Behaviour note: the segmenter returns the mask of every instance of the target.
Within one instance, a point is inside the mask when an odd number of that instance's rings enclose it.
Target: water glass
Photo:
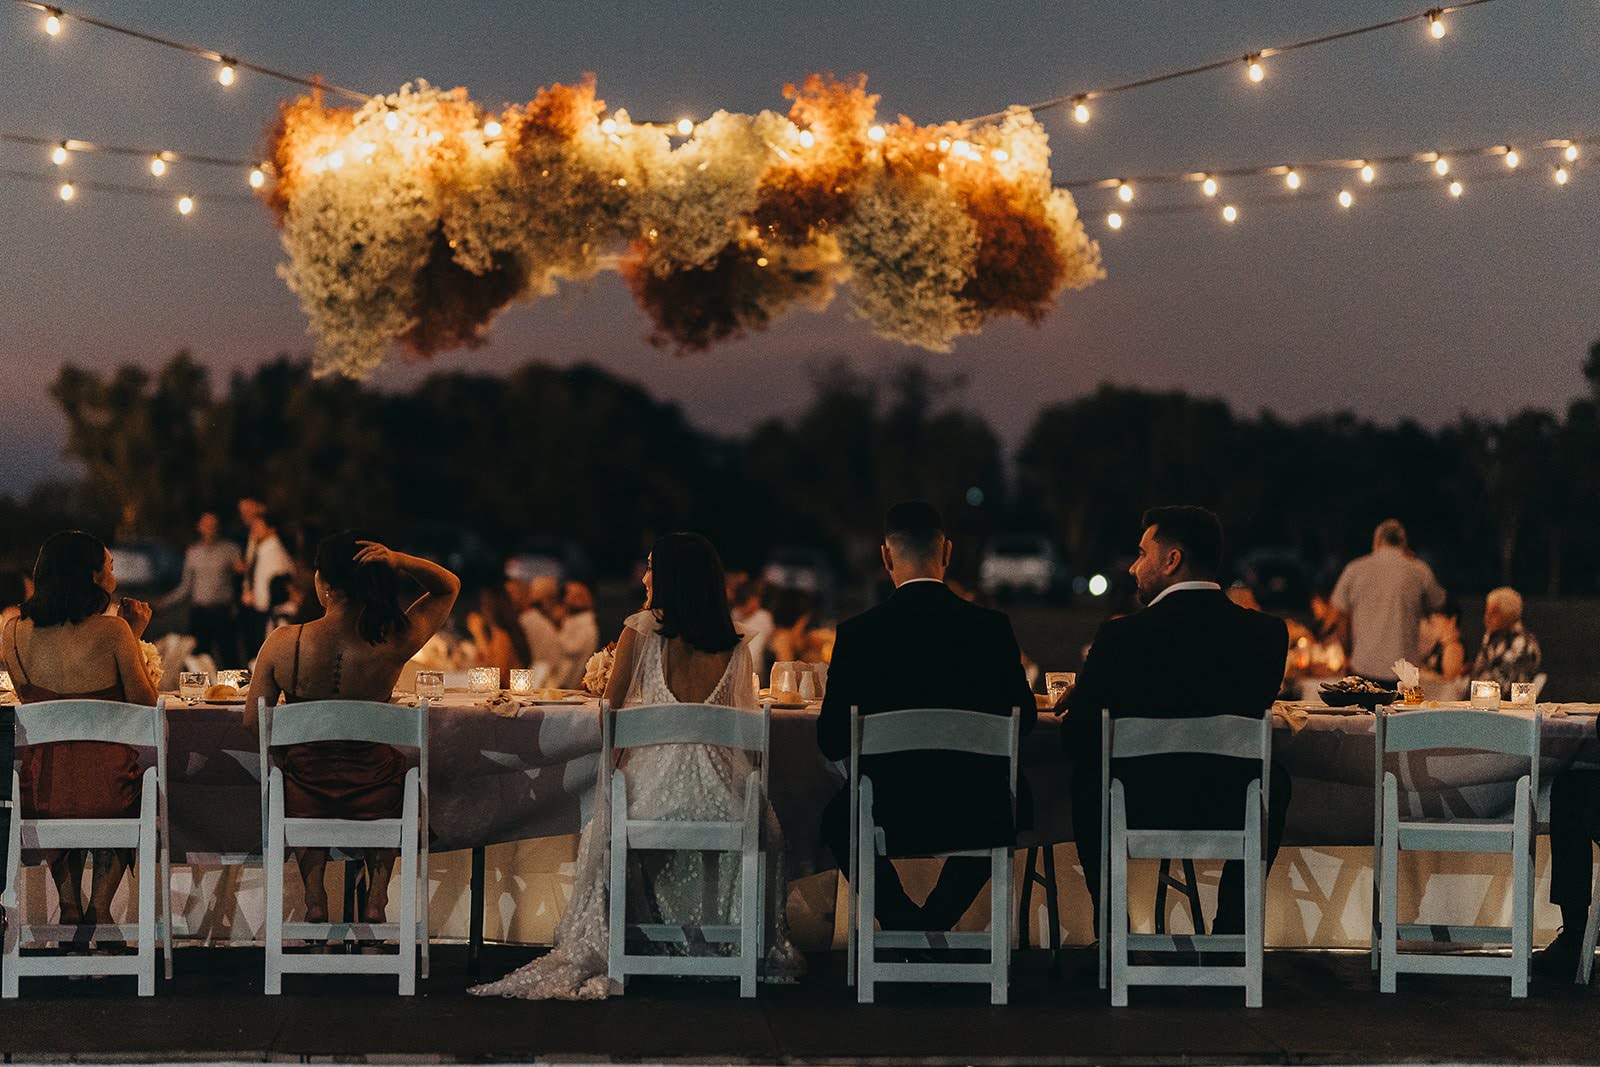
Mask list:
[[[1501,699],[1501,689],[1498,682],[1491,680],[1472,680],[1470,690],[1471,697],[1469,702],[1474,709],[1498,710]]]
[[[203,698],[206,689],[210,684],[210,676],[208,672],[200,671],[184,671],[179,673],[179,695],[183,699],[192,703]]]
[[[531,692],[535,687],[534,670],[526,668],[514,668],[509,671],[509,690],[514,693],[525,694]]]
[[[1524,708],[1531,708],[1535,705],[1536,691],[1536,683],[1528,682],[1513,682],[1510,687],[1510,704],[1515,707]]]
[[[418,698],[433,701],[442,700],[445,693],[444,672],[437,670],[420,670],[416,672],[415,689]]]
[[[474,667],[469,669],[468,675],[469,687],[470,692],[477,694],[491,693],[499,689],[500,675],[500,669],[496,667]]]
[[[1047,694],[1053,707],[1076,685],[1076,672],[1047,672],[1045,676]]]

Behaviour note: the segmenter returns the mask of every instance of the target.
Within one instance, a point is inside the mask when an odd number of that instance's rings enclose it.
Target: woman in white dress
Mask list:
[[[723,568],[714,546],[699,534],[674,533],[657,540],[645,571],[646,608],[626,620],[604,696],[612,707],[699,703],[758,710],[748,640],[735,629],[727,601]],[[556,929],[552,951],[500,980],[470,989],[473,994],[535,999],[602,999],[612,994],[608,978],[609,772],[603,767],[597,783],[593,816],[581,833],[572,898]],[[709,820],[737,818],[744,808],[744,787],[752,766],[745,752],[709,745],[669,744],[629,750],[622,759],[631,817],[660,820]],[[697,852],[651,852],[632,862],[628,873],[629,913],[665,923],[721,923],[738,921],[738,856]],[[791,980],[803,970],[803,960],[789,939],[784,905],[787,887],[782,868],[783,838],[769,802],[766,813],[767,891],[765,980]]]

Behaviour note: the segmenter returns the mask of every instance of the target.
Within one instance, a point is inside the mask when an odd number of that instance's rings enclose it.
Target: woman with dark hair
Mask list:
[[[268,703],[337,699],[387,702],[404,666],[448,618],[461,584],[452,572],[427,560],[397,552],[348,530],[324,539],[317,551],[313,585],[326,614],[312,622],[282,627],[269,635],[258,656],[245,708],[245,724],[254,727],[260,699]],[[279,756],[285,785],[285,812],[288,817],[366,819],[390,818],[400,814],[406,763],[401,753],[389,745],[351,741],[329,741],[287,747]],[[326,922],[328,912],[324,876],[326,849],[293,849],[305,886],[306,922]],[[364,853],[370,889],[363,920],[384,922],[391,870],[397,851],[371,848]],[[422,595],[403,608],[399,578],[405,576],[422,588]]]
[[[507,685],[507,670],[531,665],[531,653],[529,644],[509,595],[503,585],[489,584],[479,591],[479,611],[470,613],[467,618],[467,628],[473,639],[476,665],[497,667],[501,672],[500,685]]]
[[[106,615],[117,586],[111,557],[101,540],[78,530],[54,534],[43,543],[35,566],[33,595],[0,633],[0,653],[21,703],[68,699],[96,699],[154,705],[158,693],[147,673],[138,641],[152,614],[148,604],[125,597],[116,602],[120,617]],[[29,746],[17,763],[23,816],[42,818],[127,818],[139,806],[140,774],[136,750],[124,745],[85,741]],[[46,854],[60,901],[61,924],[104,922],[130,857],[122,850],[95,850],[95,872],[88,908],[83,907],[81,888],[86,852],[76,850]]]
[[[699,534],[674,533],[657,540],[643,574],[647,608],[626,620],[604,696],[611,707],[703,703],[757,711],[748,641],[732,624],[722,564],[714,547]],[[474,994],[533,999],[601,999],[611,994],[608,978],[609,768],[596,783],[595,813],[581,835],[572,897],[556,929],[553,950],[500,981],[472,988]],[[743,751],[702,744],[666,744],[627,750],[621,766],[628,785],[629,817],[653,820],[733,820],[741,817],[750,761]],[[739,857],[725,853],[645,852],[629,865],[630,908],[651,914],[661,923],[717,924],[736,921]],[[788,889],[782,870],[782,834],[769,802],[766,813],[767,888],[765,979],[790,979],[803,969],[802,959],[789,940],[784,905]]]

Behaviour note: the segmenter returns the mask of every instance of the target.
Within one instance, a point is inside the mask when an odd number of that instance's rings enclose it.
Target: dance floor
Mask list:
[[[1238,992],[1219,990],[1134,990],[1131,1007],[1113,1010],[1096,986],[1093,951],[1070,950],[1059,979],[1052,978],[1042,952],[1018,953],[1009,1007],[992,1007],[980,987],[885,987],[875,1005],[859,1006],[842,981],[842,954],[812,957],[811,975],[795,987],[763,987],[755,1000],[740,1001],[732,984],[635,979],[627,997],[599,1004],[528,1003],[467,997],[464,949],[438,947],[433,976],[414,1000],[393,996],[393,983],[373,978],[291,977],[281,998],[261,996],[261,954],[253,949],[179,950],[176,979],[149,999],[134,998],[131,979],[27,981],[22,999],[0,1003],[0,1051],[8,1063],[61,1062],[285,1061],[840,1064],[870,1062],[965,1064],[992,1063],[1600,1063],[1600,993],[1564,980],[1536,979],[1528,1000],[1513,1001],[1503,980],[1402,975],[1397,995],[1379,995],[1363,953],[1312,951],[1268,952],[1264,1009],[1246,1010]],[[497,974],[529,958],[529,949],[488,947],[483,973]]]

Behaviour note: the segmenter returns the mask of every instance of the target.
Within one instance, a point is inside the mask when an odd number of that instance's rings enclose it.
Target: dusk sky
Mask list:
[[[876,340],[840,297],[826,314],[793,313],[767,332],[684,359],[645,343],[648,323],[614,273],[502,314],[486,347],[380,371],[376,384],[404,388],[432,369],[502,370],[530,359],[597,363],[681,404],[697,425],[729,432],[805,404],[807,366],[842,353],[866,373],[912,359],[970,378],[962,402],[982,413],[1013,448],[1041,405],[1082,395],[1103,381],[1220,396],[1244,412],[1267,407],[1288,418],[1342,408],[1385,421],[1408,415],[1434,425],[1464,410],[1497,416],[1527,406],[1560,409],[1584,387],[1578,367],[1600,330],[1600,166],[1583,159],[1565,189],[1550,180],[1554,152],[1536,152],[1513,181],[1473,181],[1505,170],[1498,160],[1464,161],[1456,168],[1467,194],[1453,202],[1440,181],[1418,191],[1371,195],[1352,176],[1310,175],[1297,201],[1251,204],[1283,192],[1280,178],[1237,179],[1225,189],[1243,214],[1232,228],[1211,211],[1130,219],[1119,233],[1105,228],[1109,192],[1079,195],[1090,233],[1100,240],[1108,278],[1086,291],[1066,294],[1040,328],[1002,321],[943,356]],[[1269,0],[1009,2],[616,3],[77,0],[69,8],[367,91],[391,91],[412,78],[465,87],[484,105],[527,100],[540,85],[596,73],[602,98],[640,117],[701,117],[715,110],[785,109],[781,86],[814,71],[867,74],[884,118],[957,119],[1421,10],[1423,0],[1285,4]],[[153,366],[188,346],[222,384],[230,370],[310,348],[301,311],[273,270],[281,255],[269,214],[258,203],[217,201],[247,192],[242,171],[179,165],[157,180],[140,159],[82,155],[58,172],[43,149],[0,143],[0,170],[38,172],[52,185],[0,177],[0,234],[7,264],[0,290],[1,493],[71,471],[59,458],[65,430],[45,391],[64,360],[104,369],[129,360]],[[1451,16],[1442,42],[1415,25],[1273,59],[1260,86],[1234,68],[1099,101],[1087,127],[1060,111],[1045,115],[1057,180],[1355,156],[1600,134],[1600,6],[1568,0],[1504,0]],[[7,3],[0,11],[0,130],[252,158],[290,86],[248,73],[224,90],[209,63],[70,22],[59,39],[45,37],[38,13]],[[67,205],[53,191],[63,173],[79,181],[129,182],[171,192],[151,199],[86,190]],[[1193,186],[1145,190],[1133,207],[1201,200]],[[1429,178],[1425,164],[1385,171],[1379,182]],[[181,191],[198,198],[196,214],[180,220],[172,202]],[[1360,197],[1349,213],[1333,202],[1345,183]]]

